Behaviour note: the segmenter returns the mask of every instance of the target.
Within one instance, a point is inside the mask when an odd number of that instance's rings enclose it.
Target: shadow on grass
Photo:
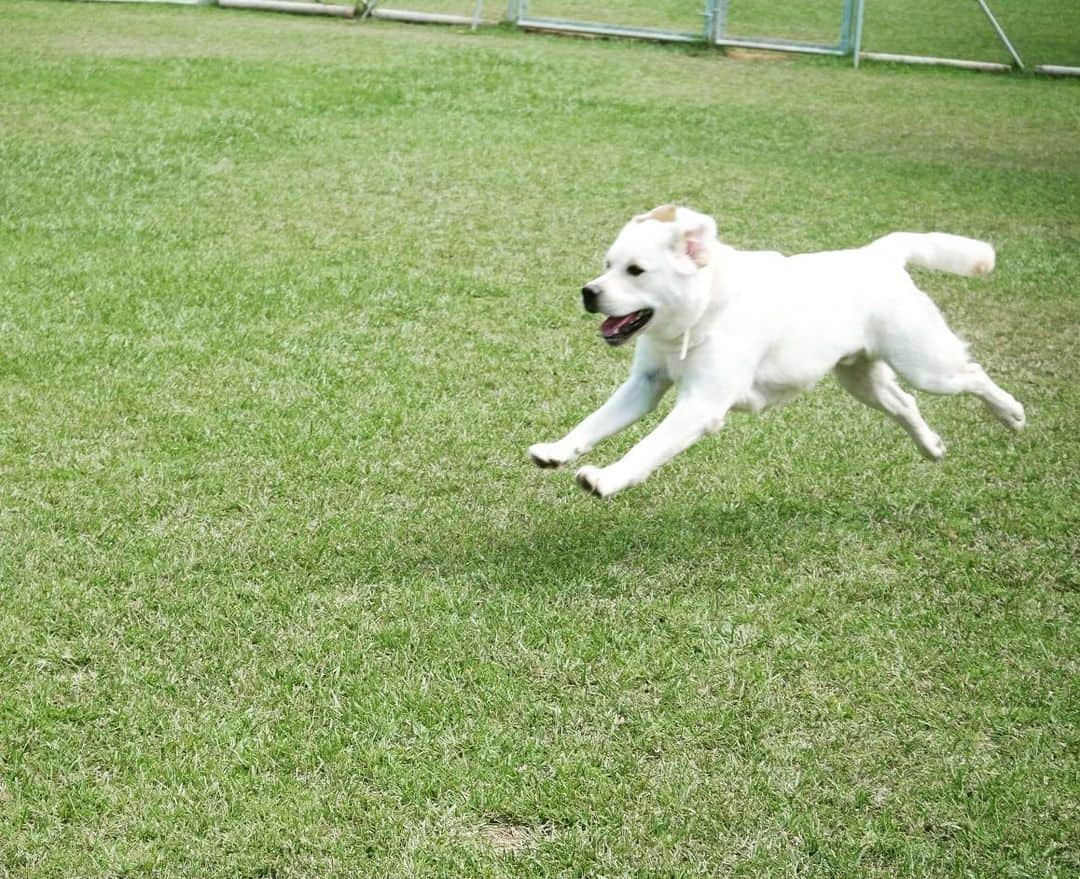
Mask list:
[[[722,580],[756,573],[767,580],[806,565],[808,559],[818,565],[837,566],[841,549],[872,538],[877,529],[872,512],[856,502],[824,503],[817,499],[784,495],[770,498],[748,497],[735,502],[704,497],[689,503],[668,498],[653,507],[629,498],[600,503],[586,498],[544,512],[516,526],[483,533],[482,539],[455,540],[452,534],[441,535],[438,559],[427,553],[417,567],[442,575],[497,586],[592,584],[624,588],[628,579],[661,581],[671,585],[694,576]]]

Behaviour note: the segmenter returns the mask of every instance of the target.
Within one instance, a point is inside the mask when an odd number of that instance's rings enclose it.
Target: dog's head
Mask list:
[[[665,205],[633,218],[621,231],[605,255],[604,272],[581,289],[585,311],[607,315],[599,330],[605,341],[612,346],[622,345],[640,332],[654,333],[663,338],[676,337],[690,327],[703,310],[709,287],[701,283],[701,273],[710,265],[716,245],[716,223],[711,217],[683,207]]]

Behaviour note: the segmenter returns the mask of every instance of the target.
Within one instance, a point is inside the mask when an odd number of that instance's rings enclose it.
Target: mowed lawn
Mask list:
[[[5,1],[0,7],[0,877],[1069,877],[1080,871],[1079,541],[1080,83],[814,60],[732,61],[713,51],[182,8]],[[1029,430],[1011,436],[969,399],[919,398],[925,415],[950,448],[940,466],[923,462],[903,432],[826,381],[812,394],[756,420],[740,416],[635,489],[604,503],[526,462],[527,444],[557,438],[622,380],[631,354],[603,347],[577,293],[626,217],[671,199],[714,213],[731,244],[793,251],[858,245],[895,228],[939,229],[986,238],[998,247],[999,271],[984,280],[918,275],[989,372],[1028,407]],[[660,416],[592,452],[590,463],[613,461]]]

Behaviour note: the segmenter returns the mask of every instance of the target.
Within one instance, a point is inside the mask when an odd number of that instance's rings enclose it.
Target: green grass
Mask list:
[[[1080,93],[1075,82],[813,61],[735,62],[704,50],[281,17],[208,9],[10,2],[0,5],[0,668],[0,877],[71,877],[1075,876],[1078,826],[1078,283],[1080,276]],[[923,413],[951,447],[941,466],[924,463],[899,430],[828,383],[762,419],[742,419],[608,504],[525,462],[527,444],[558,436],[621,380],[629,354],[604,349],[575,292],[628,214],[672,198],[714,213],[731,244],[791,251],[856,245],[893,228],[945,229],[996,243],[1000,270],[983,282],[927,274],[920,279],[995,378],[1027,405],[1030,429],[1013,438],[969,400],[922,398]],[[590,456],[609,462],[656,419]]]

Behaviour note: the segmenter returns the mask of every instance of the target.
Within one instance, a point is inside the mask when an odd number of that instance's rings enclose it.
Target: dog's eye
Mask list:
[[[635,264],[630,264],[626,270],[628,274],[635,277],[643,274],[645,270],[639,266]]]

